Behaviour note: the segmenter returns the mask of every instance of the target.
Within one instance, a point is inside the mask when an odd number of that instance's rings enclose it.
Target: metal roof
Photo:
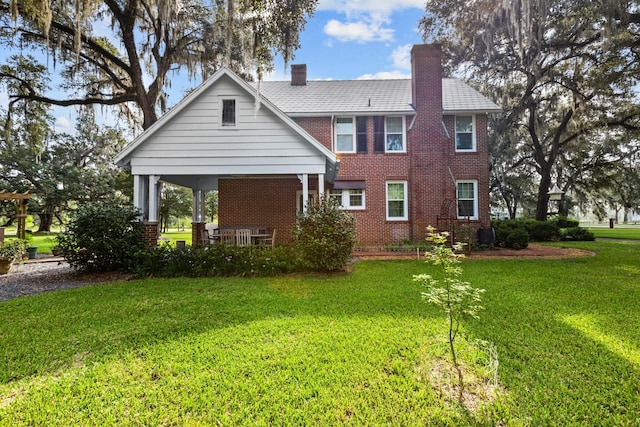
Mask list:
[[[337,80],[309,81],[304,86],[294,86],[288,81],[265,81],[260,84],[260,93],[286,114],[292,116],[309,116],[342,114],[413,113],[410,78],[397,80]],[[442,82],[444,113],[474,112],[496,112],[501,110],[498,106],[462,81],[454,78],[444,78]]]
[[[443,78],[442,83],[443,109],[444,113],[479,112],[499,112],[503,110],[492,101],[473,88],[468,85],[463,81],[455,78]]]

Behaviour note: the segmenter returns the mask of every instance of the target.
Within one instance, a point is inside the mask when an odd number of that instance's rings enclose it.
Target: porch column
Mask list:
[[[205,192],[202,190],[193,190],[193,199],[192,222],[205,222]]]
[[[192,245],[202,245],[202,232],[205,228],[205,201],[204,203],[205,192],[201,190],[195,190],[194,188],[193,193],[192,225]]]
[[[303,212],[307,211],[309,196],[308,173],[307,175],[306,173],[301,175],[302,189],[302,194],[303,196],[302,200],[303,206]]]
[[[147,197],[145,189],[147,188],[145,180],[148,177],[140,175],[134,175],[133,180],[133,204],[135,208],[139,210],[141,217],[144,218],[146,213],[145,210],[146,204],[145,202]]]
[[[144,180],[145,177],[139,176],[137,180],[134,177],[134,201],[137,201],[144,209],[144,202],[146,198],[148,211],[147,219],[144,223],[144,228],[145,230],[143,239],[148,247],[156,247],[157,245],[159,234],[158,214],[159,200],[159,189],[158,184],[159,176],[153,175],[149,175],[147,180]],[[138,184],[139,195],[136,199],[135,192],[136,180]],[[145,191],[147,193],[145,198]]]
[[[148,220],[151,222],[158,222],[158,204],[159,200],[157,183],[158,184],[159,177],[155,175],[150,175],[149,178],[149,211]]]
[[[318,196],[319,200],[325,199],[324,198],[325,189],[324,186],[324,174],[318,174]]]

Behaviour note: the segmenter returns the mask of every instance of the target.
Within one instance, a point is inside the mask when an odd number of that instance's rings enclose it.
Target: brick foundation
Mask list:
[[[192,228],[191,226],[192,232],[192,246],[200,246],[203,244],[202,239],[202,231],[205,230],[206,226],[206,222],[192,222]]]
[[[157,247],[158,239],[158,231],[159,223],[156,221],[146,221],[143,223],[144,227],[144,231],[143,240],[148,248],[153,248]]]

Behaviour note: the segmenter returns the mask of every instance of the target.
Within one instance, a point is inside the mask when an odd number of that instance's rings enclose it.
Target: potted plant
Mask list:
[[[16,239],[12,239],[4,242],[0,242],[0,274],[7,274],[9,271],[13,263],[22,259],[22,256],[28,246],[28,242],[26,240]]]
[[[37,258],[38,247],[36,246],[29,246],[28,248],[27,246],[28,257],[29,259],[33,259]]]

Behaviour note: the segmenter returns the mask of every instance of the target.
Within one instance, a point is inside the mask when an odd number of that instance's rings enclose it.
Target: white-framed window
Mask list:
[[[354,117],[337,117],[335,125],[335,152],[340,153],[351,153],[355,152],[355,123]]]
[[[468,218],[474,220],[478,220],[478,186],[476,180],[461,180],[456,181],[457,199],[457,218],[464,219]]]
[[[365,189],[332,189],[329,193],[329,197],[336,200],[339,205],[345,209],[354,210],[361,210],[365,209]]]
[[[386,216],[387,220],[408,220],[408,212],[407,181],[386,181]]]
[[[405,118],[402,116],[393,116],[389,117],[385,117],[385,152],[406,152],[405,139]]]
[[[472,152],[476,151],[475,119],[475,116],[471,115],[460,115],[455,117],[455,149],[459,152]]]
[[[232,128],[236,128],[238,124],[237,113],[237,99],[232,97],[221,96],[219,105],[220,109],[220,115],[219,119],[220,127],[226,129]]]

